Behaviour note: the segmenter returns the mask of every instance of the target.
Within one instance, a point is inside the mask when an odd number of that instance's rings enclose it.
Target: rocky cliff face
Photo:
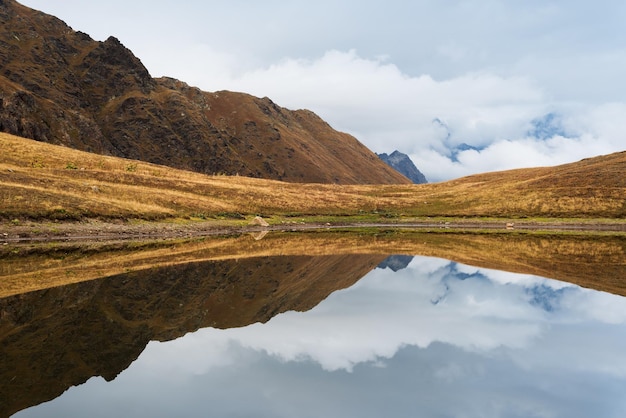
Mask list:
[[[0,0],[0,131],[92,152],[142,160],[210,174],[242,175],[296,182],[316,182],[349,184],[368,183],[408,183],[407,179],[379,161],[374,154],[352,136],[337,132],[310,111],[292,111],[278,106],[269,99],[231,92],[207,93],[170,78],[153,79],[139,59],[113,36],[103,42],[94,41],[86,34],[74,31],[59,19],[25,7],[12,0]]]
[[[377,154],[380,159],[390,166],[411,180],[414,184],[421,184],[428,183],[426,178],[417,168],[408,156],[396,150],[391,154],[389,155],[385,153]]]

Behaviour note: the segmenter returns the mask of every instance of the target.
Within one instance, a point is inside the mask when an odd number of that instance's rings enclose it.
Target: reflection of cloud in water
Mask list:
[[[122,416],[134,407],[144,416],[206,416],[209,410],[215,416],[299,417],[392,416],[421,416],[488,417],[626,417],[626,361],[626,299],[533,276],[512,274],[462,265],[432,258],[417,257],[404,269],[394,273],[389,269],[376,269],[350,288],[336,292],[311,311],[283,313],[266,323],[228,330],[205,329],[167,343],[152,342],[137,361],[106,388],[102,379],[92,379],[89,383],[73,389],[42,412],[51,416],[68,416],[68,409],[92,410],[95,416]]]
[[[227,350],[219,350],[231,344],[265,352],[284,361],[314,360],[327,370],[352,369],[358,364],[391,358],[403,346],[427,347],[435,342],[450,344],[469,351],[486,352],[497,348],[528,349],[552,335],[560,335],[564,338],[577,338],[577,331],[592,322],[624,324],[626,309],[623,298],[533,276],[509,274],[470,267],[443,260],[419,257],[405,269],[395,272],[378,269],[369,274],[351,288],[336,292],[311,311],[303,313],[290,312],[277,316],[266,324],[255,324],[245,328],[224,330],[201,330],[191,337],[172,343],[168,350],[201,350],[181,357],[181,362],[190,359],[197,370],[208,371],[216,362],[232,364]],[[584,341],[581,347],[571,349],[583,352],[583,346],[594,348],[594,341]],[[204,355],[207,349],[216,351],[209,362]],[[147,353],[157,350],[158,343],[153,343]],[[557,353],[550,353],[556,362],[560,361]],[[626,366],[615,369],[626,373]]]

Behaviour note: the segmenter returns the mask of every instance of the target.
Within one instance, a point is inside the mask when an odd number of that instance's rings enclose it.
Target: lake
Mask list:
[[[0,416],[31,417],[172,417],[382,417],[626,417],[626,301],[623,282],[626,272],[624,236],[520,236],[512,234],[429,234],[414,232],[379,231],[359,234],[270,234],[262,239],[246,236],[144,245],[102,244],[99,248],[70,245],[49,248],[20,247],[3,253],[1,274],[5,297],[0,300]]]

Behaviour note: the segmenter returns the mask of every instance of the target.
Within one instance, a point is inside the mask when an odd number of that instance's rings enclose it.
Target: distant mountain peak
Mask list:
[[[419,171],[412,161],[409,156],[397,150],[395,150],[389,155],[385,153],[377,154],[379,158],[391,167],[402,174],[416,184],[423,184],[428,182],[424,174]]]
[[[535,119],[531,121],[531,128],[526,132],[530,137],[542,140],[546,140],[556,136],[568,137],[569,135],[563,125],[562,115],[554,112],[550,112],[541,117]]]

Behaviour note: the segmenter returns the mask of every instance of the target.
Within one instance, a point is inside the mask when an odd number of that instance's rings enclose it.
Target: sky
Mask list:
[[[468,266],[437,258],[415,257],[408,267],[395,273],[388,269],[375,269],[350,288],[337,291],[308,312],[284,312],[265,323],[223,330],[206,328],[169,342],[150,342],[140,357],[111,383],[97,377],[69,390],[57,400],[24,411],[15,418],[55,416],[123,416],[231,416],[286,417],[413,417],[417,410],[422,417],[623,417],[626,412],[626,361],[626,298],[535,276],[509,273]]]
[[[261,2],[248,0],[220,1],[111,0],[106,2],[23,0],[24,5],[50,13],[99,41],[114,35],[140,58],[152,76],[171,76],[207,91],[232,90],[269,98],[287,109],[311,109],[337,129],[351,134],[377,153],[399,151],[408,154],[430,181],[440,181],[474,173],[521,167],[555,165],[626,149],[626,29],[626,3],[620,0],[496,0],[336,1],[270,0]]]

